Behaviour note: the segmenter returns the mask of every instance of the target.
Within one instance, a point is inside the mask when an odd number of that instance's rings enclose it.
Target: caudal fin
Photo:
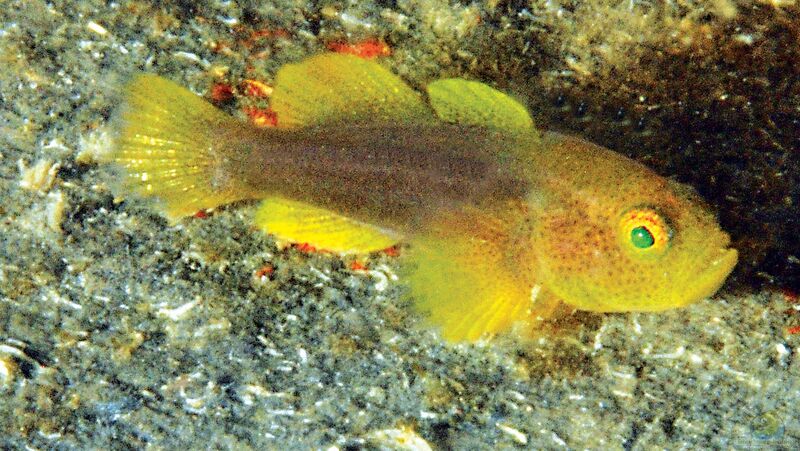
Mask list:
[[[238,121],[221,111],[190,91],[170,81],[155,75],[143,74],[132,79],[126,88],[124,101],[116,125],[116,142],[108,159],[120,169],[119,179],[121,195],[134,194],[153,199],[163,215],[172,222],[201,210],[242,199],[246,191],[236,185],[235,178],[220,173],[225,156],[225,136],[242,127]]]

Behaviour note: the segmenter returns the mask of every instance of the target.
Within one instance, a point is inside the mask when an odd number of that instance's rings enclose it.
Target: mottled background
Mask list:
[[[172,447],[257,448],[530,448],[793,448],[800,439],[799,310],[794,292],[800,283],[798,226],[800,110],[800,10],[794,1],[497,1],[475,2],[417,1],[360,2],[6,1],[0,14],[0,447],[58,449]],[[171,227],[139,201],[115,199],[107,186],[108,170],[95,162],[108,146],[108,128],[122,79],[138,70],[159,73],[193,89],[242,119],[269,122],[267,89],[279,65],[325,50],[373,42],[384,62],[413,85],[456,74],[489,82],[526,100],[540,126],[575,133],[641,160],[662,174],[692,184],[716,209],[743,257],[734,278],[716,298],[682,310],[659,314],[579,315],[552,327],[553,333],[533,344],[501,339],[488,346],[446,346],[408,310],[394,257],[380,256],[361,262],[281,248],[249,227],[252,205],[238,205]]]

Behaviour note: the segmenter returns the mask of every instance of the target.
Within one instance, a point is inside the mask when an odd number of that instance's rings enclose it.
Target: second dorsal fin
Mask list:
[[[295,64],[286,65],[279,70],[276,76],[275,88],[270,100],[271,107],[277,114],[279,127],[295,128],[340,122],[345,123],[369,122],[374,123],[418,123],[431,121],[434,116],[420,94],[411,88],[398,77],[377,63],[346,54],[327,53],[314,56]]]
[[[431,83],[426,87],[431,106],[442,121],[464,125],[484,127],[515,132],[531,131],[535,128],[529,113],[523,105],[506,94],[483,83],[457,78],[439,80]]]

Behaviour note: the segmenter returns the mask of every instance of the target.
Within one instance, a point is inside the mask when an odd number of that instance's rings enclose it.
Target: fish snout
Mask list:
[[[688,304],[712,296],[722,287],[728,276],[733,270],[738,261],[738,251],[732,248],[728,248],[726,243],[724,247],[720,247],[710,254],[710,259],[703,269],[699,272],[687,298]]]

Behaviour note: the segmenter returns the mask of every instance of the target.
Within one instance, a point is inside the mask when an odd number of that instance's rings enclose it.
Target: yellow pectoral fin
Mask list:
[[[431,324],[439,327],[444,338],[451,342],[474,341],[512,330],[512,326],[530,322],[533,306],[531,294],[533,286],[526,246],[513,240],[509,233],[513,223],[477,212],[457,214],[438,222],[423,233],[413,238],[405,269],[405,279],[410,287],[416,308],[425,315]]]
[[[255,216],[255,222],[258,228],[281,239],[296,243],[307,243],[317,248],[342,253],[367,253],[385,249],[395,244],[400,240],[400,236],[392,231],[339,215],[328,210],[312,206],[307,204],[278,197],[269,197],[262,202]]]
[[[457,124],[492,128],[498,130],[517,132],[530,131],[534,129],[533,121],[525,106],[504,93],[492,88],[484,83],[457,78],[439,80],[431,83],[427,87],[429,102],[439,118],[444,121]]]
[[[270,106],[277,113],[279,127],[301,127],[337,123],[355,123],[359,122],[380,123],[428,123],[435,117],[419,94],[387,69],[375,62],[362,59],[352,55],[329,53],[315,56],[295,64],[286,65],[279,70],[276,76],[275,88],[270,99]]]

